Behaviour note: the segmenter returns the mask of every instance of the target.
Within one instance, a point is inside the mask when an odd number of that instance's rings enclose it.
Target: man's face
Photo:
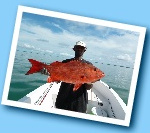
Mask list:
[[[83,54],[86,50],[85,51],[85,47],[81,46],[76,46],[72,49],[75,51],[75,56],[79,57],[83,55]]]

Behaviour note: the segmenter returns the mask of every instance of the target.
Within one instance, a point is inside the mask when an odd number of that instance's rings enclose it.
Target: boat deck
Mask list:
[[[114,92],[113,89],[108,89],[110,88],[106,84],[101,81],[97,81],[99,82],[94,83],[93,88],[90,90],[88,90],[88,100],[87,113],[90,114],[106,117],[124,119],[125,117],[125,109],[126,107],[124,103],[117,93]],[[43,108],[47,108],[52,109],[50,108],[55,108],[55,104],[57,96],[59,89],[61,83],[56,84],[58,83],[52,82],[54,83],[47,83],[41,86],[32,92],[31,92],[19,100],[19,102],[23,102],[28,103],[35,105],[39,105]]]

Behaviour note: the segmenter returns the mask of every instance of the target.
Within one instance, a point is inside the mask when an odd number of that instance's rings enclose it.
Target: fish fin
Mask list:
[[[73,91],[77,91],[80,87],[82,84],[75,84],[73,90]]]
[[[43,66],[47,66],[45,64],[38,61],[32,59],[28,59],[29,61],[32,65],[32,67],[30,69],[25,75],[27,75],[39,72],[45,67]]]

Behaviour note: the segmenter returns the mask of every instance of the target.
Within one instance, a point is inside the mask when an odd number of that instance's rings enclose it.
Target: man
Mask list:
[[[74,85],[75,84],[73,84],[62,82],[57,96],[56,102],[55,104],[56,108],[62,109],[69,110],[73,111],[86,113],[87,108],[88,98],[87,90],[92,88],[92,83],[87,84],[87,83],[82,85],[77,91],[73,91]],[[85,52],[87,48],[85,43],[81,41],[78,41],[74,47],[73,49],[75,52],[75,57],[70,59],[67,59],[61,62],[65,63],[74,60],[76,60],[90,64],[92,64],[91,63],[87,61],[82,58],[84,53]]]
[[[73,84],[62,82],[56,99],[56,103],[55,104],[56,108],[68,110],[73,111],[79,112],[86,113],[87,108],[88,98],[87,90],[91,89],[93,87],[92,83],[86,83],[81,86],[78,90],[74,91],[73,92],[74,85],[75,84]],[[73,49],[75,52],[75,57],[70,59],[67,59],[61,62],[65,63],[73,60],[77,60],[86,63],[91,64],[91,63],[87,61],[82,58],[84,53],[85,52],[87,48],[85,43],[81,41],[78,41],[74,47]],[[48,70],[43,69],[41,72],[42,74],[46,74],[48,75],[50,74],[46,71]]]

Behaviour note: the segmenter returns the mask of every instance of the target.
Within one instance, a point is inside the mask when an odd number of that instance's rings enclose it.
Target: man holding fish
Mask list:
[[[82,112],[85,113],[87,108],[88,98],[87,90],[92,88],[92,83],[88,83],[82,84],[78,90],[74,91],[73,90],[74,85],[69,83],[62,82],[60,87],[58,95],[56,101],[56,108],[64,109],[78,112]],[[75,57],[71,59],[64,60],[63,62],[65,63],[70,61],[75,60],[89,64],[92,64],[89,62],[84,60],[82,57],[87,48],[85,43],[81,41],[78,41],[74,47],[73,49],[75,52]]]
[[[54,62],[49,65],[47,65],[32,59],[29,59],[30,63],[31,61],[32,66],[28,72],[27,71],[26,75],[31,74],[38,72],[40,72],[43,74],[50,74],[50,75],[47,80],[49,82],[58,82],[62,81],[60,87],[56,100],[55,104],[56,108],[79,112],[86,113],[87,108],[88,98],[87,90],[91,89],[93,87],[92,83],[93,83],[105,76],[103,72],[99,69],[94,66],[89,62],[83,59],[83,55],[87,48],[85,43],[81,41],[77,41],[73,49],[75,52],[75,57],[70,59],[67,59],[61,62],[55,61],[57,62]]]

